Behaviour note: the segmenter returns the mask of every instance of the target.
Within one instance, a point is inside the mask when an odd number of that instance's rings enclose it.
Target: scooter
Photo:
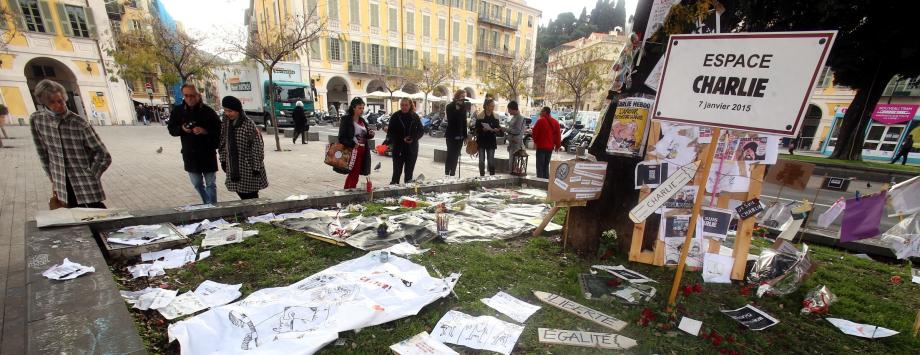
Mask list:
[[[447,128],[447,121],[439,117],[432,122],[430,126],[431,128],[428,130],[428,134],[432,137],[438,138],[442,138],[445,136]]]

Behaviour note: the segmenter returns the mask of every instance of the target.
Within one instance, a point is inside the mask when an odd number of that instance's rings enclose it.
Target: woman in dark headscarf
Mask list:
[[[253,199],[259,197],[259,191],[268,187],[267,177],[264,166],[264,146],[260,132],[252,120],[247,117],[243,111],[241,101],[233,96],[226,96],[221,100],[225,118],[222,122],[219,150],[220,161],[222,169],[227,175],[226,184],[227,189],[237,193],[241,199]]]
[[[369,175],[371,162],[370,151],[366,145],[368,140],[374,137],[374,132],[362,116],[365,108],[365,102],[359,97],[355,97],[350,103],[345,115],[342,118],[339,127],[338,141],[343,145],[352,149],[352,155],[357,157],[352,168],[348,173],[345,183],[344,188],[349,189],[356,187],[360,175]]]

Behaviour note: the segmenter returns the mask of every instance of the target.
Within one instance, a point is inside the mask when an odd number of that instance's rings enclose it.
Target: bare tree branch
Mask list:
[[[498,56],[493,56],[491,60],[487,62],[487,66],[484,70],[482,76],[488,91],[510,100],[517,100],[523,95],[529,95],[528,85],[533,76],[533,62],[529,54],[522,56],[517,56],[513,58],[506,58]]]
[[[569,53],[560,54],[554,61],[547,64],[556,90],[561,93],[571,95],[574,99],[574,107],[576,114],[582,102],[582,98],[588,93],[598,90],[602,82],[602,74],[609,70],[610,62],[605,60],[601,51],[595,48]]]

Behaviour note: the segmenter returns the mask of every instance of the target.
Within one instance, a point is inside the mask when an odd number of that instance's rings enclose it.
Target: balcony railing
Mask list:
[[[478,53],[504,57],[511,58],[513,57],[513,52],[507,49],[502,49],[494,47],[487,45],[478,44],[476,48],[476,52]]]
[[[366,63],[348,63],[348,69],[349,73],[365,74],[374,75],[396,75],[398,72],[398,68],[386,65],[377,65]]]
[[[507,21],[507,20],[500,17],[494,17],[487,14],[479,14],[478,17],[479,22],[485,23],[505,28],[513,30],[517,30],[517,25],[511,21]]]

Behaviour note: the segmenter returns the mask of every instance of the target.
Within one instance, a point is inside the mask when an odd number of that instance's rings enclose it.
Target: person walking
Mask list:
[[[536,149],[536,162],[537,178],[549,179],[549,165],[552,157],[553,149],[557,151],[561,150],[561,135],[559,123],[550,113],[550,107],[544,107],[541,111],[540,115],[532,130],[532,136]]]
[[[495,103],[493,99],[487,99],[484,103],[482,112],[478,113],[474,125],[474,129],[478,146],[479,166],[480,176],[485,176],[487,161],[489,175],[494,175],[496,171],[494,154],[497,147],[496,134],[502,131],[499,121],[496,119],[494,111]]]
[[[406,184],[414,180],[414,169],[417,159],[419,147],[419,140],[424,134],[420,118],[415,111],[415,103],[410,99],[404,98],[400,100],[400,110],[393,114],[390,118],[387,129],[387,139],[392,146],[393,173],[390,184],[399,184],[400,176],[404,174],[403,180]]]
[[[146,111],[142,105],[138,104],[136,108],[137,120],[139,123],[143,123],[145,126],[149,124],[148,123],[146,115]]]
[[[33,94],[43,107],[31,115],[29,120],[34,142],[42,167],[52,184],[53,198],[66,203],[68,208],[82,207],[87,208],[107,208],[103,202],[106,198],[102,185],[101,176],[112,163],[112,158],[100,138],[86,119],[68,110],[66,105],[67,97],[66,89],[60,84],[48,79],[39,82],[35,87]]]
[[[902,160],[902,165],[906,165],[907,158],[912,148],[914,143],[912,135],[908,134],[906,139],[903,141],[901,146],[898,152],[889,164],[894,164],[900,157]]]
[[[167,127],[170,135],[180,138],[184,168],[188,174],[191,184],[199,194],[203,204],[212,204],[217,202],[216,175],[218,168],[217,150],[219,146],[221,134],[221,122],[216,112],[208,106],[202,103],[200,94],[195,86],[191,84],[184,84],[181,89],[183,96],[183,103],[174,107],[170,115]]]
[[[370,174],[371,158],[370,151],[367,146],[368,139],[374,138],[375,132],[369,128],[367,121],[362,117],[365,107],[364,101],[359,97],[355,97],[350,103],[345,113],[341,119],[339,125],[338,141],[343,145],[352,149],[352,155],[356,157],[354,164],[348,173],[344,185],[344,189],[356,189],[360,174],[366,176]]]
[[[303,144],[307,144],[306,137],[306,131],[308,130],[307,121],[302,101],[297,101],[294,109],[292,115],[293,120],[295,125],[293,139],[293,143],[297,144],[296,143],[297,138],[300,137]]]
[[[2,133],[4,139],[9,139],[9,137],[4,127],[8,118],[9,113],[9,109],[6,105],[0,104],[0,133]],[[1,148],[3,146],[1,145],[0,145]]]
[[[228,190],[236,192],[240,199],[254,199],[259,198],[259,191],[268,187],[267,177],[264,165],[264,146],[261,133],[253,121],[246,116],[239,99],[232,96],[225,96],[222,100],[221,104],[224,109],[224,119],[221,123],[219,150],[221,168],[228,175],[225,183]]]
[[[453,101],[446,106],[447,126],[445,137],[447,149],[447,156],[445,164],[445,175],[455,176],[463,144],[467,137],[467,118],[469,110],[469,104],[465,97],[466,92],[463,90],[457,90],[454,95]]]
[[[507,106],[508,113],[512,116],[508,123],[507,127],[504,131],[508,138],[508,144],[507,148],[509,153],[509,172],[513,172],[514,162],[513,158],[516,152],[524,148],[524,144],[523,139],[525,131],[525,118],[521,115],[516,101],[510,101]]]

